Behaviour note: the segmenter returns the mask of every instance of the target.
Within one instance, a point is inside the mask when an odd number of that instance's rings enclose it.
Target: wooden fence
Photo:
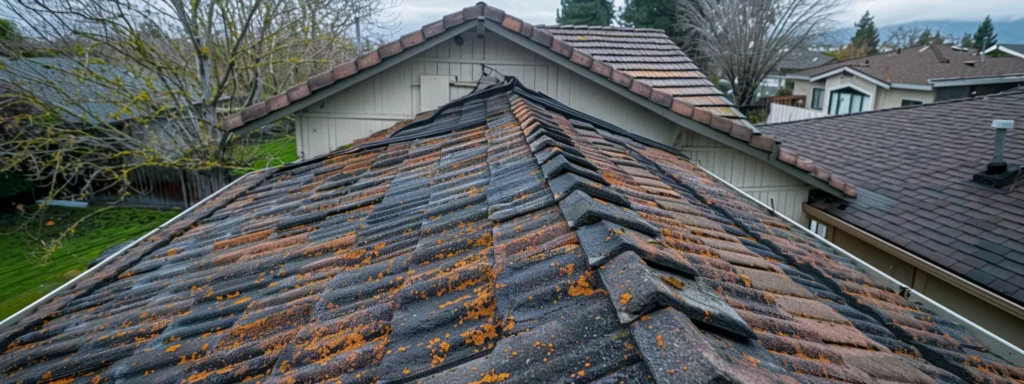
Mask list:
[[[796,107],[772,103],[770,106],[770,110],[767,121],[767,124],[783,123],[816,118],[827,116],[826,113],[816,110]]]
[[[789,96],[777,96],[769,97],[768,99],[770,104],[778,104],[797,107],[805,108],[806,95],[791,95]]]
[[[131,193],[120,203],[125,205],[155,208],[184,208],[196,203],[230,183],[232,179],[228,170],[217,168],[199,171],[194,171],[165,167],[147,167],[132,171],[129,175],[131,186]],[[120,197],[119,191],[109,191],[94,195],[89,201],[95,203],[107,203],[117,201]]]

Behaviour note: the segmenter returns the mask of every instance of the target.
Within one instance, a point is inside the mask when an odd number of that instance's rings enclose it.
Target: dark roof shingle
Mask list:
[[[976,50],[966,50],[954,49],[952,45],[931,45],[905,48],[901,50],[850,60],[835,62],[793,73],[794,76],[805,76],[814,77],[845,67],[862,73],[878,81],[891,84],[897,83],[930,86],[929,80],[941,79],[982,77],[1015,74],[1024,74],[1024,59],[1016,57],[987,57],[983,63]]]
[[[349,150],[249,175],[199,208],[103,266],[54,299],[0,331],[0,365],[4,379],[12,382],[65,381],[228,382],[248,380],[274,383],[343,381],[499,382],[588,381],[666,382],[729,380],[748,382],[939,382],[1023,380],[1024,372],[990,353],[961,326],[912,303],[862,273],[852,260],[717,182],[678,153],[576,112],[513,83],[471,95],[431,115],[363,141]]]
[[[1024,189],[1019,184],[1013,188],[993,189],[972,182],[972,175],[984,170],[992,156],[994,131],[990,125],[995,118],[1015,120],[1019,127],[1024,121],[1024,92],[1018,91],[979,98],[758,127],[817,162],[850,177],[859,187],[861,197],[868,193],[878,197],[872,203],[860,198],[854,203],[821,201],[817,205],[830,213],[1008,298],[1024,305],[1024,232]],[[1005,159],[1012,164],[1024,164],[1024,132],[1018,128],[1009,131],[1005,147]]]

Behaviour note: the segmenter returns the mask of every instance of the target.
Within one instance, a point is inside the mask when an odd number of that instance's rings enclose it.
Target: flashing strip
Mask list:
[[[806,233],[822,241],[829,246],[864,268],[864,273],[897,292],[909,292],[907,299],[933,311],[957,321],[966,328],[994,354],[1018,366],[1024,366],[1024,351],[987,330],[921,293],[902,283],[852,254],[837,246],[786,216],[779,213],[777,216]],[[775,212],[772,208],[714,174],[708,171],[698,164],[694,164],[706,173],[731,189],[768,210]]]
[[[252,173],[248,173],[226,185],[180,213],[172,218],[108,257],[93,267],[88,269],[82,273],[10,316],[0,322],[0,329],[16,322],[28,315],[34,313],[35,309],[67,290],[86,277],[91,275],[116,258],[142,241],[145,240],[157,232],[167,227],[185,215],[191,212],[196,208],[217,196],[240,181],[252,175]]]

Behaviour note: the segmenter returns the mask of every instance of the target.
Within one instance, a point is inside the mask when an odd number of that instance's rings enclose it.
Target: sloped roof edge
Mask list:
[[[479,2],[475,5],[445,16],[442,20],[427,25],[356,59],[319,74],[281,94],[269,98],[227,118],[221,128],[232,133],[241,133],[283,118],[380,72],[439,43],[475,27],[490,30],[550,59],[560,59],[571,70],[592,79],[601,78],[608,81],[595,81],[614,91],[635,101],[642,100],[647,108],[687,128],[768,162],[787,173],[813,186],[838,197],[857,198],[856,187],[843,178],[786,148],[770,136],[762,134],[745,122],[725,118],[657,89],[587,54],[556,38],[551,34],[497,8]],[[524,44],[524,38],[537,44]]]

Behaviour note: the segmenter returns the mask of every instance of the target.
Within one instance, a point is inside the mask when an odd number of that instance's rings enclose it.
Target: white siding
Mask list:
[[[769,204],[774,200],[776,209],[803,223],[807,222],[799,204],[806,200],[809,188],[799,180],[775,169],[766,163],[693,133],[607,89],[490,32],[480,39],[472,32],[462,35],[464,43],[460,46],[451,41],[442,43],[365,81],[297,114],[299,156],[305,158],[322,154],[412,117],[420,110],[420,76],[450,76],[449,100],[472,93],[472,84],[481,76],[483,63],[503,74],[514,76],[530,88],[548,95],[574,108],[653,140],[676,147],[714,173]]]

